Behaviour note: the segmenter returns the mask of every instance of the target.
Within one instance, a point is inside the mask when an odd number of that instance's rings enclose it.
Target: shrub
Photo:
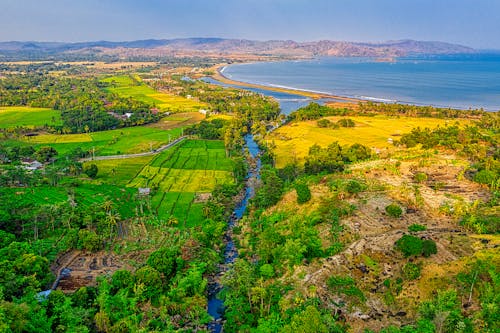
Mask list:
[[[435,241],[431,240],[423,240],[422,245],[422,253],[424,257],[429,257],[433,254],[436,254],[437,252],[437,247]]]
[[[397,218],[401,217],[401,216],[403,212],[402,208],[398,205],[394,203],[391,204],[385,207],[385,210],[388,215],[392,217]]]
[[[298,183],[295,185],[295,189],[297,193],[297,201],[300,205],[301,204],[308,202],[311,198],[311,193],[309,188],[307,184],[302,183]]]
[[[495,181],[495,180],[497,176],[495,172],[488,170],[481,170],[474,175],[473,180],[478,183],[488,185]]]
[[[339,295],[342,294],[348,296],[353,296],[359,298],[362,302],[366,299],[364,295],[360,289],[356,287],[355,281],[352,277],[346,276],[332,276],[328,278],[327,283],[329,289]]]
[[[356,180],[349,180],[346,186],[346,190],[351,194],[356,194],[360,192],[364,189],[364,185],[358,181]]]
[[[331,126],[331,122],[327,119],[321,119],[317,121],[317,126],[321,128],[326,128]]]
[[[340,119],[337,123],[338,124],[342,127],[355,127],[355,123],[352,119],[346,118],[342,118],[344,119]]]
[[[397,241],[396,242],[396,248],[400,250],[404,255],[406,257],[421,255],[423,250],[423,243],[421,239],[417,237],[410,235],[404,235]]]
[[[427,230],[427,227],[423,225],[419,224],[413,224],[409,226],[408,229],[411,232],[416,232],[423,231]]]
[[[421,183],[425,182],[428,178],[427,174],[422,172],[420,172],[414,175],[414,180],[419,183]]]
[[[421,269],[419,265],[410,262],[408,263],[407,263],[403,266],[402,271],[403,275],[406,280],[414,280],[420,277],[421,271]]]
[[[89,164],[84,166],[83,170],[86,175],[91,178],[95,178],[96,177],[98,173],[98,169],[97,165],[93,164]]]

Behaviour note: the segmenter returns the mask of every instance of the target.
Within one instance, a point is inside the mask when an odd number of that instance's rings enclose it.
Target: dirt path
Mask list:
[[[168,144],[161,147],[152,151],[140,153],[132,154],[118,155],[100,156],[80,159],[79,161],[81,162],[96,161],[103,160],[124,159],[131,158],[148,156],[155,155],[179,143],[187,138],[187,136],[181,136]]]

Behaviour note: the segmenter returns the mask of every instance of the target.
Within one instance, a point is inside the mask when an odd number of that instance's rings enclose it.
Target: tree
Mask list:
[[[282,330],[283,333],[307,333],[311,332],[320,333],[328,333],[329,331],[327,326],[323,323],[322,319],[321,314],[315,306],[309,305],[305,310],[299,313],[294,314],[291,321],[288,325],[284,326]]]
[[[410,235],[404,235],[397,241],[396,242],[396,248],[400,250],[404,255],[405,257],[416,256],[421,255],[422,253],[423,248],[422,241],[420,238]]]
[[[98,173],[98,169],[97,165],[92,163],[93,164],[88,164],[84,166],[83,170],[85,174],[91,178],[95,179]]]
[[[297,201],[300,205],[301,204],[308,202],[311,198],[311,193],[309,188],[307,184],[303,183],[298,183],[295,185],[295,189],[297,194]]]
[[[45,147],[41,147],[35,154],[35,157],[41,162],[47,162],[51,161],[54,157],[58,155],[58,153],[53,147],[47,146],[43,146]]]
[[[178,264],[179,248],[175,247],[163,247],[151,253],[147,261],[148,265],[152,267],[165,276],[165,277],[170,278],[176,274]]]
[[[433,254],[436,254],[437,252],[437,247],[435,241],[426,239],[427,240],[423,240],[422,245],[422,255],[425,257],[429,257]]]

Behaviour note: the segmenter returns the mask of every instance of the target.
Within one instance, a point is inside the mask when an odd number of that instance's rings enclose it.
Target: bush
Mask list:
[[[414,280],[420,277],[421,271],[421,270],[420,266],[410,262],[404,265],[402,269],[403,277],[407,280]]]
[[[497,176],[495,172],[488,170],[481,170],[474,175],[473,180],[478,183],[483,184],[489,185],[494,182]]]
[[[363,293],[356,285],[355,281],[352,277],[348,276],[334,276],[329,277],[327,281],[327,285],[331,291],[335,292],[338,295],[342,294],[348,296],[353,296],[358,298],[363,302],[366,298]]]
[[[346,189],[350,194],[355,194],[359,193],[364,189],[364,185],[358,181],[356,180],[349,180],[347,184]]]
[[[307,184],[301,183],[299,183],[295,185],[295,189],[297,193],[297,201],[300,205],[301,204],[308,202],[311,198],[311,193],[309,188]]]
[[[414,180],[419,183],[421,183],[425,182],[428,178],[427,174],[422,172],[420,172],[414,175]]]
[[[84,166],[83,170],[86,175],[91,178],[95,178],[96,177],[98,173],[98,169],[97,165],[93,164],[89,164]]]
[[[326,128],[331,126],[331,122],[327,119],[321,119],[317,121],[317,126],[321,128]]]
[[[429,257],[433,254],[436,254],[437,252],[437,247],[435,241],[431,240],[423,240],[422,245],[422,253],[424,257]]]
[[[355,123],[352,119],[346,118],[342,118],[344,119],[340,119],[337,123],[338,124],[342,127],[355,127]]]
[[[101,246],[101,241],[99,237],[95,232],[90,230],[82,229],[83,230],[79,230],[78,234],[79,244],[80,247],[91,252],[94,252],[99,250]]]
[[[411,232],[416,232],[423,231],[427,230],[427,227],[423,225],[419,224],[413,224],[409,226],[408,229]]]
[[[397,241],[396,242],[396,248],[400,250],[404,255],[406,257],[421,255],[423,250],[423,243],[421,239],[417,237],[410,235],[404,235]]]
[[[403,212],[402,208],[398,205],[394,203],[391,204],[385,207],[385,210],[388,215],[392,217],[397,218],[401,217],[401,216]]]

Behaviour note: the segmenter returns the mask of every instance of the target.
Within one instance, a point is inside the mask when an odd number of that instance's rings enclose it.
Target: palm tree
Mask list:
[[[110,213],[114,206],[113,200],[112,202],[108,197],[101,205],[101,206],[105,211],[106,213]]]
[[[108,212],[106,215],[106,223],[108,224],[109,228],[109,232],[110,242],[112,241],[112,237],[113,227],[115,227],[120,220],[121,218],[119,214],[118,213]]]

